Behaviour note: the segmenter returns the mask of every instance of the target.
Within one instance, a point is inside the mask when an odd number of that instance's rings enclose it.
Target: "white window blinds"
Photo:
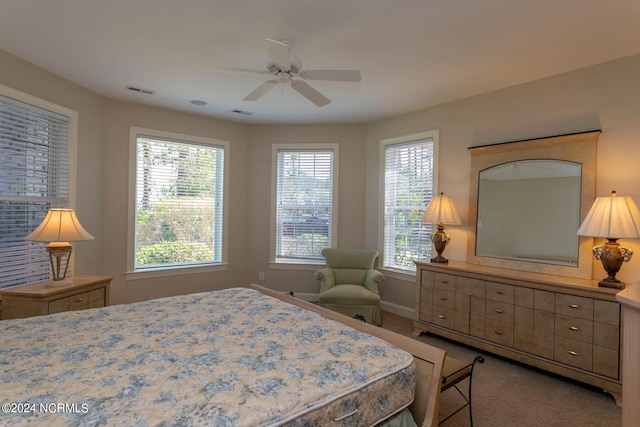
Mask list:
[[[223,236],[224,147],[168,139],[139,134],[136,139],[135,253],[134,271],[144,271],[168,268],[218,264],[222,262]]]
[[[434,170],[434,146],[433,139],[428,138],[415,141],[386,145],[384,149],[384,186],[383,263],[386,268],[415,271],[414,261],[429,256],[431,252],[431,225],[420,221],[422,215],[433,194]]]
[[[0,287],[6,287],[49,279],[51,270],[49,258],[45,250],[46,243],[25,241],[24,237],[33,231],[41,222],[50,208],[57,207],[68,207],[69,197],[68,142],[69,117],[4,96],[0,96]]]
[[[299,150],[279,149],[277,153],[276,166],[276,262],[307,262],[316,263],[325,261],[321,254],[322,249],[332,245],[331,239],[333,224],[334,153],[333,149],[319,149]]]

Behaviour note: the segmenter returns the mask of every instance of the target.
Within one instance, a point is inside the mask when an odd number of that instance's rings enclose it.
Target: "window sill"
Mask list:
[[[175,276],[197,274],[220,271],[224,271],[228,269],[228,263],[215,265],[199,266],[183,267],[167,268],[148,271],[132,272],[125,272],[125,276],[126,280],[135,280],[155,278],[171,276]]]
[[[416,275],[415,271],[408,271],[396,269],[384,268],[377,268],[377,270],[381,271],[386,277],[394,279],[401,280],[413,283],[416,281]]]
[[[300,263],[294,263],[274,262],[270,262],[268,266],[272,269],[300,270],[305,270],[314,271],[324,267],[326,263],[321,262],[314,264],[308,262]]]

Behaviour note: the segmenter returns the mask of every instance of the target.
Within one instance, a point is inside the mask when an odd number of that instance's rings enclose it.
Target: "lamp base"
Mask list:
[[[444,226],[441,222],[437,226],[437,231],[431,235],[431,240],[437,252],[437,256],[431,259],[431,263],[448,263],[448,259],[442,256],[442,252],[443,253],[447,245],[450,241],[450,237],[444,232]]]
[[[48,281],[45,285],[45,287],[60,287],[70,285],[74,282],[71,278],[64,278],[66,279],[56,280],[52,280]]]
[[[608,275],[605,279],[601,280],[598,284],[599,287],[605,287],[619,289],[624,289],[626,285],[615,277],[624,262],[628,262],[632,257],[634,251],[621,247],[615,238],[609,238],[602,246],[593,248],[592,251],[597,261],[599,259]]]
[[[625,287],[625,283],[615,278],[612,279],[608,277],[598,282],[598,286],[601,287],[605,287],[619,289],[624,289]]]

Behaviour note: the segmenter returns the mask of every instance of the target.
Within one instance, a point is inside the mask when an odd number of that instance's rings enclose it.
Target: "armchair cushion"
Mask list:
[[[380,304],[380,299],[379,295],[372,292],[360,285],[346,284],[342,285],[336,286],[322,293],[322,302],[330,304],[352,304],[356,305],[365,304]]]

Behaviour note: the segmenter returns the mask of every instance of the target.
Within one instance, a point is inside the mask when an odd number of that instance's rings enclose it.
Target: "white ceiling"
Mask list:
[[[640,0],[91,0],[0,0],[0,48],[61,76],[108,97],[248,123],[319,123],[366,122],[498,89],[630,55],[640,53]],[[361,83],[310,81],[311,85],[333,101],[327,106],[317,107],[289,87],[276,88],[255,102],[241,100],[270,76],[226,70],[222,67],[265,68],[269,61],[266,38],[294,41],[291,52],[302,60],[305,69],[360,69],[363,78]],[[130,92],[125,86],[153,90],[153,95]],[[192,106],[190,100],[207,101],[207,106]],[[249,116],[232,113],[234,109],[253,113]]]

